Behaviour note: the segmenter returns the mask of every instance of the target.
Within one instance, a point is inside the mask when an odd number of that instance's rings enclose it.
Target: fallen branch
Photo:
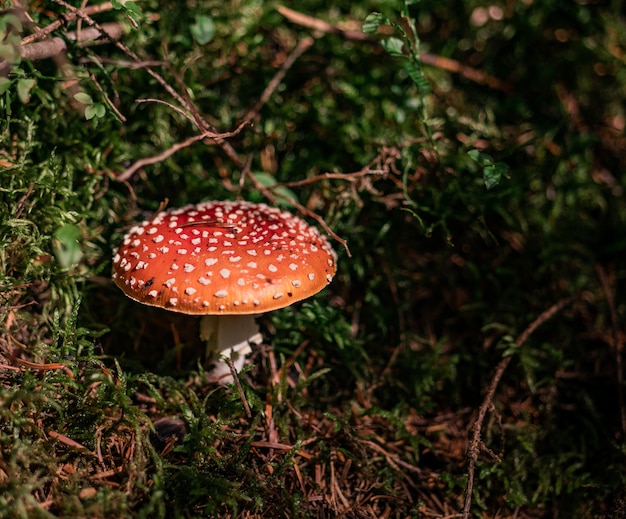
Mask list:
[[[308,37],[300,41],[296,47],[282,64],[279,70],[265,88],[258,101],[245,117],[243,121],[250,121],[256,117],[264,105],[265,105],[284,78],[288,70],[292,67],[296,60],[310,48],[314,42],[314,38]]]
[[[118,23],[108,23],[103,25],[99,28],[91,27],[78,31],[67,32],[66,36],[68,40],[76,41],[82,46],[90,46],[105,43],[119,39],[124,34],[124,28],[122,24]],[[20,55],[22,59],[33,61],[49,58],[58,55],[67,50],[67,43],[62,37],[55,37],[28,44],[23,44],[19,46]]]
[[[166,150],[157,155],[141,159],[132,164],[129,168],[116,176],[117,180],[122,181],[126,181],[137,171],[143,167],[161,162],[174,154],[180,150],[185,148],[198,141],[205,139],[217,140],[232,137],[238,134],[244,128],[247,123],[243,122],[235,131],[217,134],[212,131],[207,131],[201,134],[189,138],[184,141],[175,144]]]
[[[503,358],[498,365],[493,376],[486,395],[480,407],[477,419],[473,426],[472,438],[467,452],[468,464],[468,475],[462,519],[469,519],[472,500],[472,495],[475,472],[475,465],[480,452],[486,449],[481,440],[481,432],[486,414],[493,404],[493,398],[500,381],[513,356],[510,355]],[[523,345],[536,329],[551,318],[574,300],[573,296],[562,299],[540,314],[519,336],[514,343],[517,348]]]
[[[464,65],[457,61],[437,55],[426,53],[420,53],[420,59],[422,63],[454,73],[456,73],[474,82],[481,84],[485,84],[494,89],[510,92],[513,88],[510,84],[490,75],[471,67]],[[345,30],[332,25],[324,21],[283,6],[277,7],[278,12],[290,21],[301,26],[325,33],[336,34],[341,36],[347,39],[366,42],[378,42],[377,38],[368,36],[361,31]]]
[[[75,20],[78,16],[78,12],[66,13],[59,19],[45,27],[37,30],[32,34],[24,38],[21,43],[22,46],[26,46],[36,41],[42,40],[48,37],[49,34],[71,21]],[[105,12],[113,9],[112,2],[103,2],[105,3],[94,5],[86,6],[79,12],[89,15]]]
[[[624,395],[624,386],[623,363],[622,353],[624,348],[624,344],[620,330],[619,321],[615,300],[615,295],[612,287],[617,285],[614,279],[611,280],[606,270],[602,265],[598,263],[596,269],[609,310],[611,322],[611,347],[615,356],[616,383],[618,396],[618,403],[620,415],[622,437],[626,437],[626,411]]]

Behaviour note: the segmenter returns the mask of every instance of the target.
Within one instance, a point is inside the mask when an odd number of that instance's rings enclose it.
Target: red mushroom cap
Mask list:
[[[132,228],[113,255],[113,277],[116,283],[129,297],[142,303],[188,314],[256,314],[284,307],[317,293],[331,281],[336,271],[336,255],[328,241],[317,229],[287,212],[260,204],[237,201],[209,201],[159,213],[152,219]]]

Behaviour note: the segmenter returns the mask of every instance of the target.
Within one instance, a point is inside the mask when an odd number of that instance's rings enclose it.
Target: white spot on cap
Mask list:
[[[203,285],[206,286],[210,284],[211,283],[210,279],[206,278],[202,276],[198,278],[198,282]]]
[[[185,294],[188,295],[192,295],[198,291],[195,288],[191,287],[187,287],[185,290]]]
[[[183,248],[179,249],[178,249],[177,253],[181,255],[184,255],[188,253],[187,249],[181,249]]]
[[[242,286],[242,287],[245,286],[245,282],[244,278],[238,278],[237,283],[237,285]]]
[[[206,258],[204,262],[207,267],[209,267],[215,265],[218,261],[218,259],[214,258]]]
[[[165,254],[169,252],[169,248],[166,246],[162,246],[157,249],[157,250],[164,254]]]
[[[164,285],[168,288],[170,288],[176,281],[176,279],[174,278],[170,278],[164,282]]]
[[[158,230],[158,228],[156,227],[152,227],[146,231],[146,234],[150,235],[155,234]]]
[[[235,263],[240,261],[241,259],[241,257],[239,256],[234,256],[229,258],[229,261]]]
[[[289,266],[289,268],[293,271],[297,270],[298,266],[297,264],[293,263],[292,262]]]
[[[215,295],[213,296],[220,298],[226,297],[228,294],[229,293],[225,290],[219,290],[213,294]]]
[[[281,298],[284,294],[280,292],[278,292],[273,295],[273,299],[277,299]]]
[[[297,288],[301,286],[301,284],[300,280],[299,280],[295,279],[297,280],[292,280],[292,285]]]
[[[163,235],[159,235],[155,237],[154,236],[153,241],[155,243],[159,243],[164,240],[164,236]]]
[[[253,249],[250,249],[246,251],[249,255],[253,256],[257,256],[257,251]]]
[[[268,269],[269,271],[274,273],[278,271],[278,269],[275,265],[271,264],[268,267]]]
[[[315,277],[315,274],[313,273],[309,273],[308,276],[309,280],[313,281]]]
[[[156,290],[151,290],[148,294],[150,297],[155,298],[157,297],[158,293],[158,291]]]
[[[191,264],[187,263],[183,266],[184,273],[185,272],[192,272],[195,268],[195,266]]]
[[[219,271],[219,274],[225,279],[227,279],[230,275],[231,271],[229,269],[223,268]]]
[[[169,304],[172,306],[176,306],[178,301],[178,299],[176,298],[170,298],[169,300]]]
[[[179,268],[178,264],[177,263],[173,263],[170,268],[172,270],[178,270]]]
[[[247,266],[253,269],[259,268],[256,262],[252,262],[252,261],[247,263]]]

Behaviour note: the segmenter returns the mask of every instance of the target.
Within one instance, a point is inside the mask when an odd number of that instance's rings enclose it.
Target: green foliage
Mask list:
[[[626,44],[623,15],[599,3],[393,1],[385,2],[301,2],[296,9],[317,21],[318,33],[271,2],[147,2],[114,1],[109,9],[82,17],[58,1],[28,5],[28,19],[8,9],[0,23],[0,189],[0,517],[427,517],[462,509],[468,435],[499,361],[511,359],[488,407],[474,482],[472,512],[476,515],[610,517],[624,497],[623,390],[618,374],[624,314],[626,232],[623,50]],[[242,386],[215,387],[206,382],[196,319],[148,310],[125,298],[109,281],[112,251],[130,225],[152,215],[165,201],[172,207],[212,198],[275,202],[294,212],[298,203],[320,216],[348,245],[336,243],[340,271],[330,287],[309,301],[259,318],[265,340],[240,378]],[[46,27],[68,47],[57,59],[23,60],[21,40]],[[67,36],[92,27],[92,20],[124,26],[119,46],[101,39],[88,47]],[[164,152],[198,133],[199,119],[219,132],[234,131],[249,114],[251,123],[226,141],[233,151],[205,138],[164,157]],[[271,82],[297,44],[312,34],[316,37],[276,84]],[[157,424],[164,418],[182,427],[179,438],[160,438]],[[137,161],[155,156],[122,183],[117,177]],[[568,296],[573,301],[548,318],[541,312]],[[520,334],[541,315],[539,325],[520,343]]]

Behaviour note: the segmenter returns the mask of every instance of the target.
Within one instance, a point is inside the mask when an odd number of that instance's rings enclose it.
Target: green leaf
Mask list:
[[[490,190],[491,189],[499,184],[501,177],[501,173],[493,166],[489,166],[483,169],[483,177],[486,189]]]
[[[482,166],[483,166],[490,163],[486,161],[485,157],[491,158],[487,155],[483,154],[481,154],[478,150],[474,149],[469,151],[468,150],[467,154],[470,158]]]
[[[364,21],[362,27],[362,31],[367,34],[372,34],[377,32],[378,28],[382,25],[386,25],[390,24],[389,19],[381,13],[377,12],[373,12],[368,15]]]
[[[3,14],[0,18],[0,34],[2,37],[6,33],[9,26],[11,26],[13,31],[20,34],[23,30],[22,22],[17,15],[10,13],[7,14]]]
[[[430,83],[426,79],[423,74],[422,70],[418,63],[411,61],[407,61],[404,68],[407,73],[415,85],[419,88],[422,93],[426,93],[430,91]]]
[[[498,185],[502,177],[506,175],[508,171],[508,165],[501,162],[495,162],[491,156],[485,153],[482,153],[475,149],[467,152],[467,155],[476,162],[483,168],[483,179],[486,189],[489,190]]]
[[[80,103],[86,105],[92,105],[93,103],[93,98],[88,94],[84,92],[80,92],[74,95],[74,99]]]
[[[12,81],[9,79],[4,77],[0,77],[0,95],[1,95],[8,91],[12,84]]]
[[[25,104],[29,102],[30,98],[30,92],[35,85],[36,81],[32,79],[23,78],[18,80],[17,85],[17,90],[18,96],[21,102]]]
[[[125,11],[126,15],[133,19],[134,21],[138,22],[141,18],[142,13],[137,3],[131,0],[112,0],[111,3],[112,7],[119,10],[121,9]]]
[[[14,40],[14,35],[9,35],[0,46],[0,60],[5,60],[12,64],[19,63],[21,56],[18,49],[18,44]],[[19,43],[19,36],[18,41]]]
[[[196,17],[195,23],[190,26],[190,30],[192,35],[199,45],[204,45],[212,41],[215,35],[215,25],[212,17],[205,15],[200,15]]]
[[[280,205],[289,206],[293,205],[287,199],[291,199],[298,201],[297,195],[291,190],[287,188],[282,186],[274,187],[277,183],[276,179],[271,175],[266,173],[260,172],[262,173],[255,173],[255,178],[262,184],[266,187],[271,188],[274,193],[279,196],[277,201]]]
[[[402,39],[395,37],[391,37],[380,42],[383,47],[390,55],[398,57],[407,57],[403,52],[404,47],[404,43]]]
[[[85,110],[85,117],[88,121],[94,118],[101,118],[105,115],[106,111],[105,106],[101,103],[95,103],[95,104],[87,106]]]
[[[73,224],[67,224],[56,231],[54,235],[53,250],[57,260],[63,269],[65,269],[78,264],[83,254],[79,242],[81,235],[79,228]]]

